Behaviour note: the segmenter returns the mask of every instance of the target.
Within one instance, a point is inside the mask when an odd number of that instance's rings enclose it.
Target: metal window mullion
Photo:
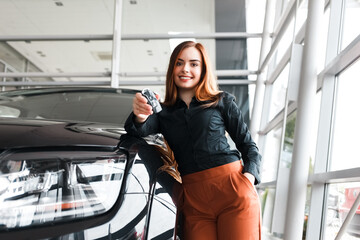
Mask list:
[[[289,3],[288,7],[278,25],[277,24],[277,28],[274,32],[274,40],[269,51],[261,64],[258,71],[262,72],[265,68],[275,52],[281,39],[283,36],[288,26],[289,25],[294,14],[295,4],[296,6],[296,0],[291,0],[293,1]]]
[[[336,75],[338,74],[345,69],[359,58],[360,58],[360,33],[348,46],[337,55],[336,56],[332,58],[331,62],[328,63],[323,71],[319,74],[318,81],[318,88],[320,88],[323,83],[324,79],[326,75]]]
[[[265,85],[265,71],[259,71],[257,76],[253,107],[251,115],[250,132],[256,143],[258,139],[258,131],[260,128],[262,111],[263,109],[264,94],[266,86]],[[273,18],[274,10],[274,6],[275,0],[268,0],[266,4],[266,8],[263,26],[263,32],[260,53],[258,67],[260,67],[266,55],[266,53],[269,49],[271,44],[271,38],[270,34],[271,30],[271,22]]]
[[[207,39],[238,39],[257,38],[261,38],[263,34],[259,33],[258,33],[236,32],[217,32],[213,33],[181,33],[171,34],[167,33],[163,34],[126,34],[122,35],[122,39],[125,40],[143,40],[141,39],[150,40],[159,40],[175,38],[186,38]]]
[[[112,81],[31,81],[23,82],[11,81],[7,81],[3,80],[0,84],[3,88],[6,86],[22,86],[20,87],[29,86],[109,86]],[[164,86],[165,81],[154,80],[142,80],[144,81],[136,80],[122,80],[119,82],[119,86],[142,86],[146,85],[151,86]],[[229,80],[218,80],[219,85],[246,85],[255,84],[255,81],[240,79],[233,79]]]
[[[174,38],[186,38],[209,39],[240,39],[257,38],[261,38],[263,34],[259,33],[235,32],[216,32],[214,33],[183,33],[171,34],[167,33],[139,34],[121,34],[121,40],[164,40]],[[12,41],[10,42],[21,41],[27,42],[36,41],[109,41],[113,40],[114,36],[113,34],[89,34],[85,35],[30,35],[20,36],[16,35],[0,36],[0,42],[5,42]]]
[[[274,69],[271,73],[270,77],[269,78],[266,82],[268,84],[273,84],[278,77],[284,69],[289,62],[289,61],[291,57],[291,53],[292,47],[290,46],[285,53],[282,58],[278,63]]]
[[[284,67],[285,67],[287,63],[290,59],[292,50],[292,45],[290,45],[284,54],[282,58],[276,66],[271,73],[269,79],[268,77],[267,83],[271,83],[275,81],[275,80],[281,72]],[[294,42],[295,44],[299,44],[303,41],[306,27],[306,26],[305,22],[302,27],[300,29],[298,33],[295,37],[295,41]]]
[[[79,72],[75,73],[76,72],[70,73],[55,73],[37,72],[3,72],[5,73],[0,73],[0,77],[16,78],[25,77],[30,77],[28,78],[35,77],[50,77],[48,78],[55,77],[110,77],[110,73],[106,72],[93,72],[83,73]]]
[[[353,168],[347,169],[328,172],[315,173],[309,177],[309,178],[308,184],[317,183],[325,184],[330,183],[337,183],[356,182],[360,182],[360,177],[359,173],[360,171],[360,167],[356,168]]]
[[[309,165],[308,159],[310,155],[311,147],[309,143],[308,138],[313,130],[312,119],[314,107],[314,102],[316,95],[316,83],[317,51],[318,43],[317,38],[321,25],[321,17],[323,13],[324,7],[323,1],[309,1],[308,6],[308,15],[306,23],[305,41],[301,66],[301,72],[299,89],[298,94],[298,101],[297,116],[295,128],[294,148],[292,158],[292,165],[290,170],[289,189],[287,199],[284,239],[301,239],[303,232],[304,215],[307,191],[307,184]]]
[[[314,175],[310,175],[309,180],[318,174],[325,173],[327,170],[328,162],[330,157],[331,139],[331,132],[333,128],[333,117],[335,86],[335,75],[327,75],[320,73],[317,79],[317,90],[322,89],[320,108],[320,112],[318,128],[318,133],[315,157],[314,166]],[[327,191],[327,186],[324,181],[322,184],[317,181],[312,184],[312,190],[311,194],[307,233],[307,239],[323,239],[324,237],[323,231],[325,224],[325,213],[327,209],[327,202],[325,202]],[[342,1],[331,1],[330,4],[329,28],[327,40],[326,57],[325,62],[327,66],[332,58],[337,57],[340,39],[339,34],[341,31],[341,23],[343,2]]]
[[[121,0],[115,0],[114,3],[114,20],[113,35],[112,48],[111,77],[111,82],[110,86],[113,88],[117,88],[119,85],[119,77],[118,73],[120,72],[120,60],[121,54],[120,56],[121,40],[121,35],[122,13],[122,9],[123,1]]]
[[[267,82],[267,83],[271,83],[275,81],[275,80],[281,72],[283,68],[284,68],[291,57],[292,47],[292,43],[288,48],[284,54],[284,55],[272,72]],[[295,39],[294,43],[296,44],[300,44],[302,41],[304,37],[306,25],[305,22],[302,27],[300,29],[298,33],[295,37]]]
[[[276,36],[281,35],[280,33],[284,31],[290,23],[291,21],[291,19],[295,13],[296,3],[298,1],[294,0],[291,0],[288,4],[286,9],[282,13],[282,17],[278,23],[274,31],[274,35]]]
[[[297,89],[298,83],[300,78],[298,69],[301,68],[302,52],[302,46],[295,44],[296,34],[296,25],[298,6],[298,1],[296,1],[294,12],[293,30],[292,39],[290,46],[278,64],[276,69],[281,69],[276,76],[277,79],[288,63],[289,64],[288,81],[285,98],[285,104],[282,110],[281,118],[278,123],[282,125],[278,164],[277,165],[277,182],[276,189],[272,231],[284,234],[286,222],[285,223],[288,200],[287,192],[289,191],[290,170],[281,166],[281,162],[283,154],[287,121],[288,115],[294,110],[289,108],[290,101],[297,103],[296,95],[294,93]],[[272,72],[276,74],[276,70]]]
[[[0,73],[0,77],[110,77],[112,73],[106,72],[79,72],[57,73],[35,72],[14,72],[8,73]],[[131,78],[144,77],[166,77],[166,72],[119,72],[116,74],[120,77],[127,77]],[[259,72],[248,70],[215,70],[217,77],[230,76],[234,77],[237,76],[244,76],[255,75]]]
[[[266,135],[267,134],[282,122],[284,118],[284,109],[283,109],[271,120],[270,121],[265,127],[260,130],[260,134],[262,135]],[[290,102],[288,105],[288,111],[287,109],[288,115],[292,113],[296,110],[297,107],[297,103],[295,102]]]
[[[262,108],[260,116],[256,116],[259,118],[258,120],[252,119],[253,122],[260,121],[258,129],[255,125],[257,124],[250,123],[250,127],[252,127],[251,131],[252,135],[258,136],[258,144],[261,154],[264,155],[264,151],[266,143],[266,138],[267,136],[262,130],[268,125],[271,100],[272,91],[273,85],[271,84],[267,84],[265,80],[269,78],[270,74],[274,68],[275,62],[274,58],[270,61],[264,64],[265,57],[266,59],[269,54],[273,44],[274,38],[267,39],[272,42],[268,48],[270,48],[269,51],[265,51],[266,49],[260,52],[259,65],[259,74],[258,78],[261,77],[260,81],[261,80],[264,86],[263,92],[263,99],[258,99],[257,95],[255,100],[261,101],[258,103],[261,104]],[[266,12],[265,18],[266,22],[264,22],[264,28],[266,27],[268,32],[271,32],[271,26],[269,25],[270,21],[267,21],[266,16],[270,19],[269,14],[274,14],[274,22],[281,13],[279,11],[279,1],[275,0],[276,1],[267,1]],[[275,21],[273,27],[275,29]],[[266,29],[263,30],[263,32],[266,32]],[[271,13],[268,11],[274,11]],[[255,112],[253,110],[253,115]]]
[[[289,60],[291,56],[291,50],[292,46],[290,46],[287,50],[283,57],[273,70],[272,70],[270,74],[268,73],[269,76],[267,81],[265,82],[267,87],[269,87],[276,79],[286,65]],[[268,133],[273,127],[278,124],[277,122],[274,126],[273,121],[274,119],[269,122],[270,123],[265,123],[265,119],[263,124],[261,124],[259,133],[260,135],[264,135]],[[303,39],[305,34],[306,24],[304,23],[295,37],[295,43],[299,44]],[[296,103],[290,103],[290,104],[289,108],[291,106],[296,108]],[[270,99],[266,98],[268,100],[263,102],[265,103],[263,104],[271,102],[270,101]],[[266,116],[269,114],[264,112],[262,115]],[[263,107],[263,109],[269,109],[269,105],[268,107]],[[274,117],[278,119],[278,116]],[[294,108],[292,111],[295,110]]]

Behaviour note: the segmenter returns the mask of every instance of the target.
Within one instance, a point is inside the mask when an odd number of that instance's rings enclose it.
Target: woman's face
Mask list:
[[[194,90],[200,80],[202,69],[202,57],[200,51],[194,47],[188,47],[183,50],[179,56],[175,64],[174,73],[174,79],[175,83],[179,90]]]

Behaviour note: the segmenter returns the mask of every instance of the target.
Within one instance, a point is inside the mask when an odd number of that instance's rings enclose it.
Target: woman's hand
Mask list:
[[[141,123],[145,122],[147,119],[149,115],[153,114],[152,106],[147,103],[147,99],[140,93],[136,93],[134,98],[133,101],[133,112],[136,117],[136,122]],[[159,99],[159,95],[156,94],[156,98]]]
[[[251,174],[247,172],[245,172],[244,175],[247,179],[248,177],[248,179],[252,184],[253,186],[255,182],[255,177]]]

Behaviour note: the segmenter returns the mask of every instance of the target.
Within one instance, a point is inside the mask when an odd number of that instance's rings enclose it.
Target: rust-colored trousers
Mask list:
[[[183,184],[184,201],[182,207],[185,220],[184,225],[184,234],[185,240],[257,240],[261,239],[261,226],[259,198],[252,184],[242,173],[242,166],[239,160],[225,165],[195,173],[186,175],[182,178]]]

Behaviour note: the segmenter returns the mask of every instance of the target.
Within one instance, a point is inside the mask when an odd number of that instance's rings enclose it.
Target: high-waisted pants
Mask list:
[[[183,185],[184,202],[182,207],[184,216],[184,234],[185,240],[256,240],[261,239],[261,230],[260,207],[258,195],[253,185],[242,173],[242,166],[240,161],[236,161],[225,165],[186,175],[182,177]]]

